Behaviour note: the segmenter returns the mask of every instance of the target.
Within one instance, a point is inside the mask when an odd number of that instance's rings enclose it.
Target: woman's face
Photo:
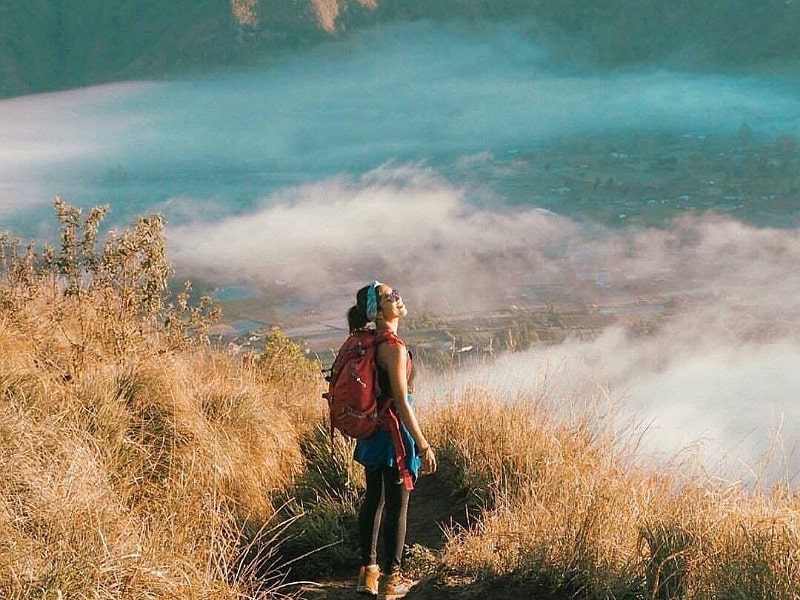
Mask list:
[[[400,293],[389,286],[381,283],[375,288],[378,295],[378,308],[386,320],[407,315],[407,311]]]

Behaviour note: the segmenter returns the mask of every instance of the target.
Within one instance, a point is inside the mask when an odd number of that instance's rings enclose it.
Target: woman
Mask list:
[[[370,437],[357,442],[354,454],[355,460],[365,466],[366,492],[359,514],[359,538],[362,564],[360,568],[357,589],[359,593],[378,596],[379,579],[383,578],[383,596],[388,600],[404,597],[414,584],[401,574],[401,562],[406,532],[406,521],[410,490],[403,484],[395,457],[395,451],[388,431],[381,429]],[[378,343],[376,357],[381,394],[379,405],[393,399],[393,409],[400,423],[400,432],[405,452],[405,465],[414,480],[419,473],[433,473],[436,469],[436,461],[433,450],[422,432],[413,409],[409,386],[413,373],[411,356],[397,333],[400,319],[407,315],[407,310],[398,291],[381,282],[374,282],[358,290],[356,297],[358,303],[349,310],[348,317],[351,328],[375,326]],[[382,519],[384,526],[384,555],[382,574],[377,561],[377,545]]]

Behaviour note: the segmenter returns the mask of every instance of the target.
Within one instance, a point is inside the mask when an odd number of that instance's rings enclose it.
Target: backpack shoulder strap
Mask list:
[[[400,422],[393,405],[393,401],[390,396],[378,415],[383,425],[389,434],[394,452],[396,465],[398,469],[401,481],[405,488],[411,491],[414,487],[413,478],[406,464],[406,452],[400,430]],[[377,331],[375,341],[376,352],[378,346],[383,343],[405,346],[404,342],[388,327]]]
[[[385,342],[391,345],[405,345],[403,341],[389,328],[385,326],[385,328],[378,330],[375,335],[375,346]]]

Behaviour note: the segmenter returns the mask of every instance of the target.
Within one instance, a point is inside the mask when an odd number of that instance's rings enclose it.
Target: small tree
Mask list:
[[[81,367],[88,349],[121,357],[135,350],[158,351],[192,343],[207,343],[207,328],[219,318],[220,310],[209,297],[203,295],[194,306],[190,305],[191,283],[187,281],[174,299],[168,287],[175,271],[167,259],[163,217],[157,214],[139,217],[133,227],[121,231],[111,230],[100,248],[99,237],[100,226],[109,209],[107,205],[92,207],[83,219],[81,210],[56,196],[54,206],[60,230],[58,249],[45,245],[39,250],[34,242],[25,245],[7,234],[0,235],[0,307],[18,321],[26,321],[29,327],[38,322],[40,331],[53,324],[72,349],[72,369]],[[164,341],[161,346],[141,343],[149,333]]]

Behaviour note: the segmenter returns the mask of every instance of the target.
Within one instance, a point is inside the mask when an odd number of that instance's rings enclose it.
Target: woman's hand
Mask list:
[[[422,462],[420,473],[423,474],[430,474],[435,473],[437,467],[435,455],[432,448],[429,445],[419,451]]]

